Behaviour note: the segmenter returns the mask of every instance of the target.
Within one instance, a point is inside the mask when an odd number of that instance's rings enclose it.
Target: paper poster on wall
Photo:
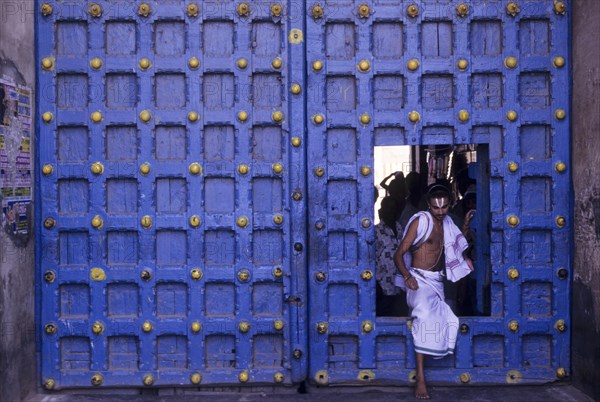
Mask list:
[[[32,117],[32,92],[29,88],[15,84],[9,80],[0,78],[0,192],[2,203],[2,224],[15,234],[27,234],[29,225],[27,213],[32,199],[32,166],[31,143]]]

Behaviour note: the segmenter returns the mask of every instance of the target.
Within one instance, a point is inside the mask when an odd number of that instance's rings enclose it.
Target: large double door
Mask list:
[[[569,20],[558,1],[374,1],[301,2],[37,2],[36,15],[38,69],[37,178],[37,285],[39,344],[42,384],[49,389],[89,386],[195,386],[209,384],[297,383],[306,379],[320,384],[381,381],[412,382],[414,365],[408,319],[375,317],[373,178],[373,146],[404,145],[479,144],[489,149],[489,163],[481,167],[479,186],[483,228],[489,236],[479,274],[489,277],[490,316],[461,318],[457,355],[434,363],[429,378],[449,382],[545,382],[569,374],[570,205],[569,200]]]

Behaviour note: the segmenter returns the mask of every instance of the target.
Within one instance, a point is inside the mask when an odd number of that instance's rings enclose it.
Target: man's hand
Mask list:
[[[471,258],[465,256],[465,260],[471,271],[471,272],[474,271],[474,266],[472,261]]]
[[[416,291],[419,287],[418,283],[415,277],[414,276],[410,276],[409,278],[405,280],[406,287],[414,291],[415,289]]]

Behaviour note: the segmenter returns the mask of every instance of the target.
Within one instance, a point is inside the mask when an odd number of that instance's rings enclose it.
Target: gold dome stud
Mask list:
[[[278,225],[281,225],[283,223],[284,219],[283,215],[279,214],[276,214],[273,218],[273,222]]]
[[[506,9],[507,13],[512,16],[514,17],[520,12],[520,8],[518,4],[515,2],[511,2],[507,4]]]
[[[562,68],[565,64],[565,59],[562,57],[558,56],[553,59],[553,65],[557,68]]]
[[[49,378],[44,381],[44,388],[48,390],[51,390],[55,388],[56,383],[54,379],[50,378]]]
[[[240,322],[238,326],[239,331],[243,333],[247,333],[250,329],[250,323],[246,322]]]
[[[466,110],[460,110],[458,116],[459,121],[464,122],[468,121],[469,119],[469,112]]]
[[[154,378],[153,376],[148,374],[143,377],[143,384],[147,386],[150,386],[154,384]]]
[[[561,109],[558,109],[555,111],[555,115],[556,119],[561,120],[562,120],[566,117],[566,113],[565,110]]]
[[[419,61],[416,59],[412,59],[407,62],[407,67],[410,71],[414,71],[418,69],[419,65]]]
[[[202,169],[200,164],[196,162],[194,162],[189,165],[189,172],[194,175],[197,175],[201,173]]]
[[[244,122],[247,121],[248,117],[248,113],[244,111],[240,111],[239,113],[238,111],[238,119],[240,122]]]
[[[104,327],[102,323],[98,321],[97,321],[93,324],[92,328],[92,332],[97,335],[101,334],[104,330]]]
[[[149,110],[144,110],[140,112],[139,116],[142,122],[148,122],[150,121],[152,116]]]
[[[465,59],[460,59],[457,63],[457,67],[461,70],[465,70],[468,66],[468,61]]]
[[[237,275],[240,282],[246,282],[249,280],[250,274],[248,270],[244,269],[242,270],[240,270]]]
[[[238,376],[239,382],[245,383],[249,381],[249,375],[247,370],[243,370]]]
[[[325,171],[323,167],[316,167],[314,171],[316,176],[318,177],[322,177],[324,175]]]
[[[143,17],[148,17],[148,16],[151,12],[151,8],[149,4],[147,3],[141,3],[138,7],[138,14]]]
[[[567,376],[567,372],[566,372],[565,368],[560,367],[556,369],[556,376],[561,379],[566,377]]]
[[[149,281],[152,277],[152,273],[150,270],[146,269],[142,271],[140,275],[141,279],[145,281]]]
[[[360,117],[360,121],[362,125],[366,125],[370,123],[371,119],[371,117],[366,113],[362,113]]]
[[[296,83],[292,85],[290,89],[291,93],[296,95],[301,93],[301,86],[298,84]]]
[[[463,17],[467,16],[469,13],[469,7],[468,5],[464,3],[461,3],[456,6],[456,11],[458,16]]]
[[[202,278],[203,274],[200,268],[195,268],[190,271],[190,275],[192,279],[196,280],[200,280]]]
[[[567,328],[565,321],[562,319],[558,319],[560,320],[557,320],[554,326],[554,328],[560,332],[565,332]]]
[[[47,16],[52,14],[53,10],[53,8],[50,4],[46,3],[42,3],[41,7],[40,9],[43,16]]]
[[[282,122],[284,117],[282,112],[280,111],[276,111],[274,112],[273,112],[271,117],[274,122],[278,123]]]
[[[284,322],[281,320],[275,320],[273,324],[273,328],[278,331],[282,330],[284,327]]]
[[[191,330],[193,333],[197,333],[201,331],[202,325],[197,321],[196,321],[191,324]]]
[[[412,4],[407,7],[407,15],[413,18],[419,15],[419,9],[417,5],[416,4]]]
[[[248,224],[249,222],[247,217],[243,216],[239,217],[238,217],[236,221],[237,225],[241,228],[245,228]]]
[[[96,57],[96,58],[91,59],[90,64],[91,68],[95,70],[97,70],[101,68],[103,64],[102,60],[101,59]]]
[[[282,15],[283,9],[283,8],[281,4],[273,4],[270,9],[271,11],[271,15],[274,17],[279,17]]]
[[[100,162],[96,162],[91,165],[91,172],[95,175],[99,175],[103,173],[104,171],[104,167],[102,163]]]
[[[96,18],[101,16],[102,14],[102,7],[98,4],[94,3],[90,3],[88,10],[88,12],[91,16]]]
[[[94,281],[99,282],[106,280],[106,274],[104,270],[101,268],[95,267],[90,270],[90,279]]]
[[[54,227],[56,224],[56,220],[52,218],[46,218],[44,221],[44,226],[46,229],[50,229]]]
[[[189,113],[188,111],[188,119],[190,122],[194,122],[198,121],[199,117],[199,115],[198,113],[194,111],[190,111]]]
[[[274,267],[272,273],[275,278],[281,278],[283,275],[283,270],[281,267],[277,266],[278,267]]]
[[[146,162],[146,163],[141,164],[139,169],[141,174],[143,175],[147,175],[150,171],[150,164]]]
[[[566,224],[566,220],[564,216],[560,216],[560,215],[556,217],[555,221],[556,225],[560,228],[563,228]]]
[[[191,3],[187,5],[187,13],[189,17],[197,17],[199,12],[199,8],[197,4],[195,3]]]
[[[55,334],[58,330],[56,324],[52,323],[47,323],[44,327],[45,333],[49,335],[51,335]]]
[[[147,58],[142,58],[141,60],[140,58],[138,65],[140,69],[144,70],[148,69],[151,65],[150,60]]]
[[[279,57],[277,57],[272,60],[271,64],[274,69],[280,69],[282,66],[282,59]]]
[[[42,120],[47,123],[48,123],[53,120],[53,114],[50,112],[44,112],[42,115]]]
[[[197,373],[193,373],[190,377],[190,382],[195,385],[200,384],[202,380],[202,376],[201,374],[196,372]]]
[[[461,383],[466,384],[470,382],[471,378],[469,373],[465,372],[465,373],[460,374],[460,379]]]
[[[244,69],[248,66],[248,62],[247,59],[243,58],[241,58],[237,60],[237,64],[238,68],[243,69]]]
[[[373,328],[374,328],[372,322],[368,320],[362,322],[362,331],[366,333],[368,333],[372,332]]]
[[[56,278],[56,274],[53,271],[49,270],[44,273],[44,280],[48,283],[52,283],[54,282]]]
[[[280,163],[276,163],[272,165],[272,169],[275,174],[281,174],[283,171],[283,165]]]
[[[514,215],[510,215],[507,219],[507,223],[512,227],[514,227],[518,225],[519,223],[520,222],[518,217]]]
[[[358,8],[358,13],[361,19],[362,18],[368,18],[370,15],[371,11],[368,5],[366,4],[360,4]]]
[[[417,111],[413,111],[409,113],[409,120],[414,123],[418,122],[420,119],[420,115]]]
[[[197,215],[192,215],[189,219],[189,223],[192,228],[196,228],[200,226],[201,222],[201,220],[199,216]]]
[[[317,20],[318,19],[322,18],[324,14],[324,11],[322,7],[318,4],[317,4],[313,6],[311,11],[313,19]]]
[[[301,139],[298,137],[293,137],[291,140],[292,145],[295,147],[299,147],[301,144]]]
[[[295,201],[300,201],[302,198],[302,193],[299,191],[294,191],[292,194],[292,199]]]
[[[372,279],[373,275],[372,271],[368,270],[363,270],[361,274],[361,278],[366,281],[368,281]]]
[[[324,119],[324,116],[321,114],[317,114],[313,116],[312,120],[313,120],[315,124],[319,125],[323,123]]]
[[[565,163],[563,162],[557,162],[555,165],[555,170],[559,173],[561,173],[565,171],[567,167]]]
[[[318,72],[322,70],[323,66],[323,63],[320,61],[314,61],[312,64],[312,68],[313,70]]]
[[[244,2],[237,4],[236,10],[239,16],[248,16],[250,12],[250,7],[248,3]]]
[[[517,115],[516,111],[511,111],[513,110],[506,112],[506,116],[509,121],[515,121],[517,119]]]
[[[284,374],[280,372],[276,372],[278,373],[275,373],[273,378],[275,383],[282,383],[284,380]]]
[[[92,118],[91,119],[94,123],[98,123],[102,121],[103,117],[101,112],[97,111],[93,112],[90,117]]]
[[[96,374],[91,377],[90,381],[93,386],[98,386],[102,385],[103,381],[103,376],[99,374]]]
[[[368,218],[363,218],[361,221],[361,226],[366,229],[367,228],[371,227],[371,220]]]
[[[44,164],[42,168],[42,173],[46,176],[48,176],[52,174],[53,172],[53,166],[50,164]]]
[[[320,322],[318,323],[317,324],[317,331],[319,334],[323,334],[327,333],[328,329],[328,323],[326,322]]]
[[[509,171],[514,173],[515,172],[518,170],[518,164],[515,162],[509,162],[508,167]]]
[[[358,66],[359,71],[364,72],[365,72],[369,71],[370,67],[370,62],[367,60],[361,60],[358,64],[357,68]]]
[[[249,166],[246,164],[240,164],[238,167],[238,172],[243,175],[247,174],[249,171]]]
[[[150,228],[152,225],[152,220],[150,216],[146,215],[142,217],[141,222],[142,227],[146,229]]]
[[[504,63],[505,67],[509,69],[513,69],[517,66],[518,62],[516,57],[515,57],[510,56],[505,58]]]
[[[555,0],[554,3],[554,10],[556,14],[560,15],[564,15],[566,12],[566,4],[562,1],[557,1]]]
[[[326,279],[326,274],[324,272],[318,271],[320,272],[315,273],[315,277],[316,281],[320,282],[324,282]]]
[[[54,66],[54,61],[52,58],[48,57],[42,59],[41,65],[44,70],[51,70]]]
[[[514,268],[510,268],[507,273],[509,278],[514,281],[514,280],[518,279],[519,275],[519,273],[517,269],[513,267]]]
[[[197,69],[200,65],[200,60],[196,57],[191,57],[188,62],[189,67],[192,69]]]
[[[153,325],[148,321],[145,321],[142,325],[142,330],[145,332],[149,332],[153,329]]]
[[[509,330],[513,332],[517,332],[519,328],[519,323],[517,321],[513,320],[514,321],[510,321],[508,325]]]
[[[103,220],[99,215],[95,215],[91,222],[92,227],[93,227],[96,229],[101,229],[103,226]]]
[[[362,166],[361,169],[361,174],[364,176],[369,176],[371,173],[371,168],[368,166]]]

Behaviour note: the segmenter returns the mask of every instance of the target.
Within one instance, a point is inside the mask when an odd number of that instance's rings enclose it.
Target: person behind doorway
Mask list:
[[[410,220],[394,257],[394,262],[401,275],[396,275],[396,285],[406,290],[407,304],[411,310],[413,343],[415,350],[417,367],[415,397],[419,399],[429,399],[424,372],[424,355],[440,358],[453,353],[456,342],[459,320],[445,301],[443,280],[445,275],[451,281],[456,282],[473,271],[473,263],[464,253],[469,245],[460,230],[447,215],[451,198],[450,191],[445,185],[435,184],[428,188],[425,197],[430,210],[416,213]]]

